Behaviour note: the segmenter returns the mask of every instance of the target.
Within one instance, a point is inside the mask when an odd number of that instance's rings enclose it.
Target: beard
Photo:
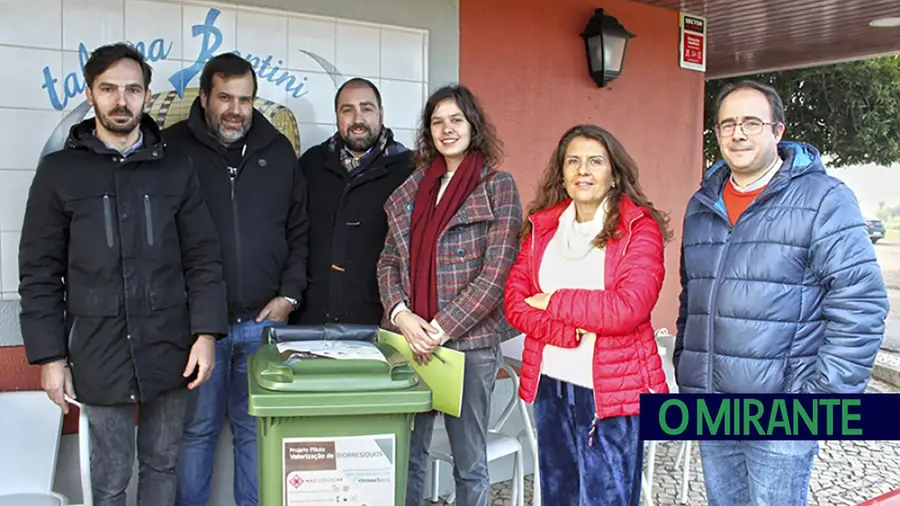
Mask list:
[[[245,118],[239,115],[223,114],[217,118],[207,113],[206,117],[208,128],[215,138],[222,144],[229,145],[239,140],[245,136],[249,130],[252,124],[252,116]],[[226,120],[235,121],[239,121],[240,125],[237,128],[226,125]]]
[[[136,114],[132,112],[126,107],[116,107],[108,111],[99,115],[99,120],[102,126],[109,132],[121,134],[129,134],[137,128],[140,122],[142,114],[140,112]],[[112,118],[116,114],[120,114],[127,117]]]
[[[367,125],[363,123],[356,123],[347,127],[346,131],[341,132],[341,139],[347,148],[353,151],[360,152],[365,152],[374,145],[380,135],[380,131],[376,133]],[[354,129],[363,129],[366,131],[361,135],[353,137],[350,132]]]

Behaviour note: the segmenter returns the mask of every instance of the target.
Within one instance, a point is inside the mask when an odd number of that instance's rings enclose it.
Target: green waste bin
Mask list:
[[[313,340],[263,344],[250,361],[248,373],[249,389],[249,413],[257,417],[259,506],[307,506],[340,504],[347,506],[404,506],[410,439],[414,415],[432,409],[431,391],[413,371],[406,359],[390,346],[378,342]]]

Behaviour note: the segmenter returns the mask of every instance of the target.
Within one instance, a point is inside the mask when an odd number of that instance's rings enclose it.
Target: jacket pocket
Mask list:
[[[103,289],[84,288],[80,289],[70,289],[67,298],[67,311],[74,316],[84,316],[88,317],[97,316],[118,316],[120,307],[120,297]],[[77,322],[77,317],[73,323],[73,329]],[[70,338],[73,336],[70,331]],[[77,340],[77,333],[75,337]]]
[[[147,244],[150,246],[154,246],[154,235],[152,211],[152,205],[150,196],[146,193],[143,197],[143,202],[145,223],[146,237]]]
[[[113,248],[114,246],[112,214],[110,198],[108,194],[103,194],[103,201],[104,221],[106,241],[109,248]]]

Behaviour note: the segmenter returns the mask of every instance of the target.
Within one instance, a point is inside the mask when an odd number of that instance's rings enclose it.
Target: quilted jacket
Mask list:
[[[511,324],[525,334],[519,397],[532,404],[537,394],[544,348],[547,344],[564,348],[577,347],[576,329],[580,328],[596,334],[593,362],[593,377],[596,417],[601,419],[639,414],[639,394],[644,393],[668,393],[667,386],[651,323],[651,313],[658,300],[665,273],[663,241],[659,227],[647,211],[623,197],[620,201],[620,237],[607,242],[605,259],[604,290],[564,289],[553,292],[546,311],[532,308],[525,302],[526,298],[541,292],[538,273],[544,253],[559,224],[559,217],[571,201],[566,201],[552,208],[530,215],[533,232],[526,237],[515,265],[510,274],[505,293],[505,313]]]
[[[865,390],[883,335],[888,306],[884,281],[854,193],[840,181],[827,175],[815,147],[785,141],[778,146],[784,164],[759,197],[753,201],[732,228],[721,196],[731,172],[721,161],[712,167],[688,205],[684,221],[681,275],[682,289],[674,355],[677,381],[683,393],[859,393]]]

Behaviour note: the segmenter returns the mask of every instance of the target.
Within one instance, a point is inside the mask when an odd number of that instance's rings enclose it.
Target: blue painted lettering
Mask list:
[[[198,56],[193,64],[175,73],[169,80],[179,97],[183,97],[186,86],[195,76],[200,74],[207,61],[213,57],[218,49],[222,42],[222,31],[214,25],[221,11],[210,7],[203,24],[192,25],[192,37],[202,36],[201,48]]]
[[[287,71],[282,70],[280,75],[276,77],[277,72],[282,69],[278,65],[283,65],[283,61],[279,59],[277,65],[273,66],[271,70],[267,74],[266,71],[273,58],[271,54],[264,59],[251,54],[243,55],[235,49],[234,53],[248,60],[257,74],[258,81],[267,81],[280,86],[289,81],[291,83],[285,86],[286,91],[294,98],[299,98],[307,94],[306,84],[309,78],[305,76],[301,80]]]
[[[200,38],[200,51],[192,64],[172,74],[168,80],[178,95],[182,97],[191,80],[201,73],[206,63],[218,52],[223,40],[222,31],[214,24],[222,12],[218,9],[210,7],[202,24],[194,24],[191,29],[192,38]],[[46,90],[49,102],[55,110],[63,110],[69,105],[69,100],[78,96],[84,92],[86,85],[83,76],[83,69],[91,54],[82,42],[78,46],[79,69],[56,78],[49,65],[42,69],[43,79],[42,89]],[[247,59],[256,72],[258,80],[272,83],[278,86],[283,86],[290,96],[299,98],[307,94],[308,76],[300,77],[280,68],[285,64],[282,59],[273,65],[274,55],[264,57],[248,54],[244,56],[236,49],[234,53]],[[129,44],[142,54],[149,63],[168,60],[174,43],[161,38],[155,38],[148,43],[142,40]]]

